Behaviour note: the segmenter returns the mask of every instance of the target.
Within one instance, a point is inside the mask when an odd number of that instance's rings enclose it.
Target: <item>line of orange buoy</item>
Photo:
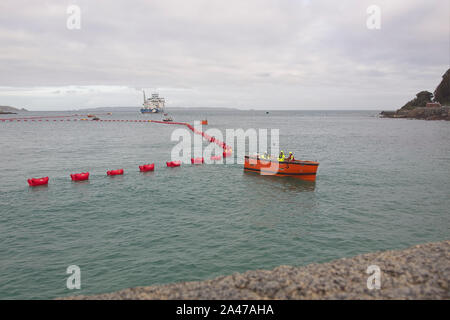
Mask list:
[[[195,128],[188,123],[182,122],[168,122],[153,120],[124,119],[109,119],[105,120],[99,119],[97,120],[90,120],[96,122],[120,122],[143,123],[148,122],[173,125],[183,125],[187,127],[196,134],[202,135],[205,139],[212,143],[216,144],[223,148],[223,157],[231,156],[232,152],[232,148],[223,142],[215,138],[210,136],[202,131]],[[0,119],[0,121],[4,122],[9,121],[25,122],[30,121],[34,122],[36,121],[40,122],[45,121],[47,122],[51,121],[55,122],[60,121],[89,121],[85,118],[77,119],[47,119],[50,118],[55,118],[74,117],[72,116],[49,116],[47,117],[40,117],[18,118],[6,118]],[[211,160],[217,160],[216,158]]]
[[[223,142],[195,128],[188,123],[182,122],[167,122],[154,120],[116,119],[102,120],[98,119],[91,121],[100,122],[131,122],[135,123],[150,122],[164,124],[179,125],[183,125],[190,129],[193,133],[201,135],[211,143],[214,143],[222,147],[223,151],[222,155],[224,158],[232,155],[232,148]],[[29,120],[33,122],[36,121],[52,121],[48,118],[60,118],[73,117],[71,116],[50,116],[46,117],[13,118],[0,119],[1,122],[10,121],[22,121],[26,122]],[[45,177],[41,178],[32,178],[27,180],[30,187],[45,185],[48,185],[49,177]],[[72,181],[85,181],[89,179],[89,172],[83,172],[85,173],[70,174]],[[139,166],[140,171],[143,172],[154,171],[154,163]],[[124,175],[124,169],[117,169],[115,170],[107,170],[107,176]],[[181,165],[181,161],[170,161],[166,163],[167,167],[178,167]],[[191,158],[191,164],[204,164],[204,158]],[[52,119],[53,122],[60,121],[87,121],[88,119],[81,118],[83,119]],[[221,156],[211,156],[211,160],[221,160]]]
[[[48,185],[50,178],[48,177],[37,178],[33,178],[27,179],[27,181],[30,187],[34,187],[39,186]],[[80,173],[70,174],[71,180],[74,181],[84,181],[89,180],[90,174],[89,172],[82,172]],[[150,164],[139,165],[139,172],[150,172],[155,170],[155,164],[154,163]],[[124,169],[116,169],[112,170],[108,170],[106,173],[107,176],[111,176],[124,175],[125,172]],[[170,161],[166,163],[167,167],[171,168],[173,167],[177,167],[181,166],[181,161]],[[201,158],[192,158],[191,161],[192,164],[203,164],[205,159]]]
[[[101,119],[96,120],[94,119],[90,120],[86,118],[76,119],[65,119],[62,117],[54,117],[50,118],[47,117],[43,118],[0,118],[0,121],[3,122],[42,122],[46,121],[47,122],[52,121],[56,122],[57,121],[81,121],[102,122],[154,122],[151,120],[129,120],[131,119],[125,120],[112,119],[106,120],[99,120]],[[56,118],[58,119],[53,119]]]
[[[3,121],[26,120],[52,119],[63,118],[84,117],[93,117],[90,114],[86,115],[72,114],[74,115],[70,115],[48,116],[36,116],[24,117],[4,118],[0,118],[0,121]],[[108,113],[103,113],[101,114],[96,114],[99,115],[111,115]],[[76,119],[73,120],[76,121]]]
[[[42,178],[32,178],[27,180],[30,187],[42,186],[43,185],[48,185],[49,181],[49,177],[44,177]],[[89,180],[90,173],[88,172],[84,172],[80,173],[70,174],[72,181],[84,181]],[[140,166],[139,165],[140,172],[145,172],[154,171],[155,164],[151,164],[147,164]],[[124,174],[124,169],[118,169],[114,170],[108,170],[106,173],[107,176],[111,176],[122,175]]]

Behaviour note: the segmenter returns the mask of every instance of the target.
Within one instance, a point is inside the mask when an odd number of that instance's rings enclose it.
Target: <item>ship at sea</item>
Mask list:
[[[143,95],[144,99],[143,107],[140,109],[141,113],[156,113],[163,112],[164,110],[165,103],[165,99],[161,97],[160,98],[158,93],[153,93],[150,98],[146,98],[145,91],[143,91]]]

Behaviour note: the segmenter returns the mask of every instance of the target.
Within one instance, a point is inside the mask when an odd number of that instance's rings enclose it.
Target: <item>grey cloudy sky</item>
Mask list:
[[[448,0],[356,0],[342,1],[328,0],[150,0],[118,1],[85,0],[47,1],[1,0],[0,5],[0,105],[8,105],[36,110],[56,110],[111,106],[139,106],[142,98],[141,88],[159,92],[168,100],[168,106],[304,109],[396,109],[421,90],[434,90],[450,63],[450,6]],[[369,30],[366,25],[367,7],[373,4],[381,7],[381,30]],[[81,30],[70,30],[66,27],[67,7],[74,4],[81,8]]]

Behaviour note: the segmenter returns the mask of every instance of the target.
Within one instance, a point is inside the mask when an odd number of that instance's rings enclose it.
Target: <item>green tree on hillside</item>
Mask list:
[[[428,91],[422,91],[418,93],[417,93],[415,98],[404,105],[401,109],[402,110],[411,110],[417,107],[425,107],[427,102],[432,102],[433,97],[433,93],[432,93]]]

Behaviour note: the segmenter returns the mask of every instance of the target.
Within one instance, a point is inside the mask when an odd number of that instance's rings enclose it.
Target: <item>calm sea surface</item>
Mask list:
[[[378,250],[403,248],[420,243],[448,239],[450,235],[450,124],[446,122],[376,118],[376,111],[283,111],[266,113],[262,111],[173,111],[174,120],[189,122],[207,117],[210,128],[279,128],[281,149],[295,152],[296,158],[320,161],[316,183],[304,182],[292,178],[262,177],[253,173],[244,173],[240,164],[190,166],[169,169],[164,166],[175,143],[169,138],[177,126],[149,123],[87,122],[0,122],[0,299],[36,299],[81,294],[103,293],[130,287],[205,279],[255,269],[269,269],[279,265],[304,265]],[[70,291],[66,287],[66,267],[74,264],[81,268],[81,290]],[[28,188],[26,178],[50,176],[49,187]],[[105,119],[152,119],[137,113],[117,112]],[[90,182],[71,183],[69,173],[91,171]],[[156,163],[155,173],[142,174],[138,172],[138,164]],[[124,168],[125,176],[111,178],[106,176],[106,169]],[[27,116],[52,114],[27,112]]]

